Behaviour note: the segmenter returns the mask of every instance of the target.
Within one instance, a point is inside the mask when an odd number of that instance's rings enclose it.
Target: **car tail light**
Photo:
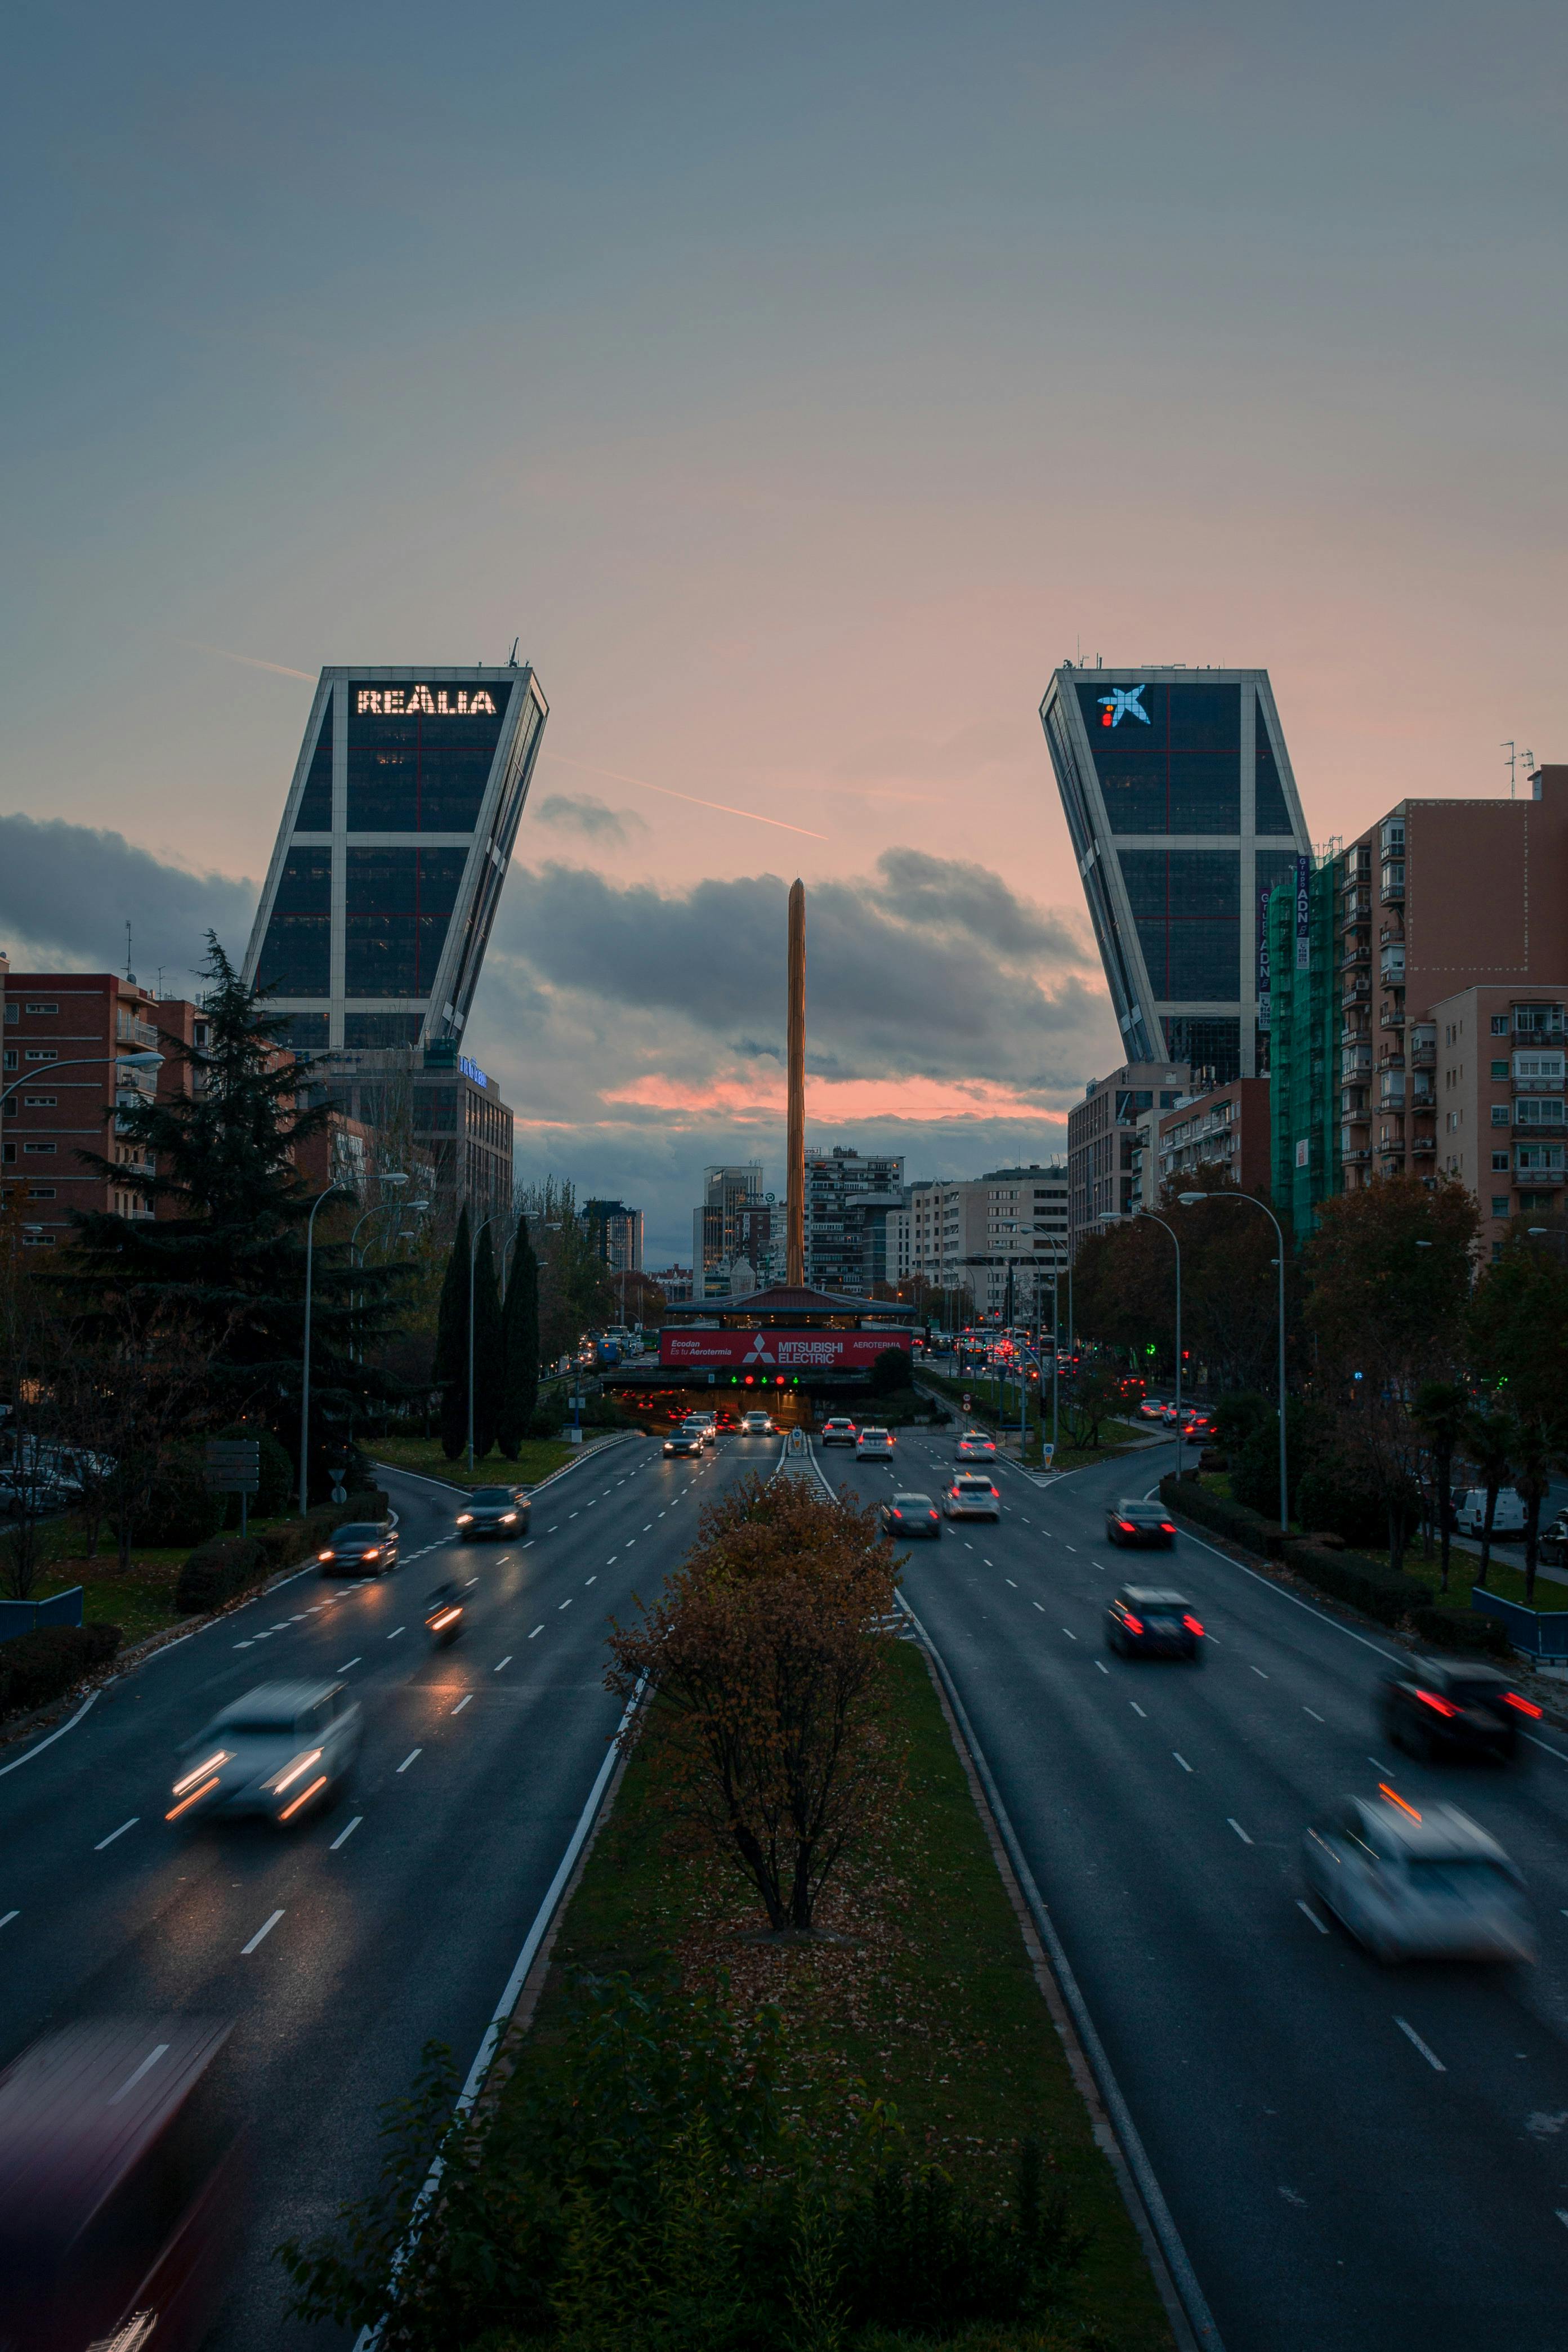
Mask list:
[[[1419,1811],[1404,1799],[1388,1784],[1379,1782],[1380,1793],[1412,1818],[1419,1822],[1423,1818]]]
[[[1531,1718],[1540,1719],[1542,1716],[1542,1708],[1517,1694],[1510,1692],[1503,1695],[1503,1703]]]
[[[327,1776],[321,1775],[287,1806],[283,1809],[278,1817],[280,1822],[287,1821],[327,1786]]]
[[[1455,1717],[1460,1711],[1456,1705],[1436,1694],[1417,1688],[1415,1695],[1423,1703],[1446,1718]]]
[[[1143,1621],[1128,1612],[1123,1620],[1125,1629],[1134,1634],[1141,1635],[1144,1630]]]
[[[1134,1524],[1118,1517],[1116,1524],[1120,1530],[1126,1533],[1133,1533],[1136,1532]]]
[[[1159,1531],[1167,1534],[1174,1535],[1176,1531],[1174,1523],[1168,1522],[1161,1522]]]
[[[1202,1636],[1205,1631],[1202,1624],[1192,1613],[1184,1613],[1182,1621],[1184,1627],[1196,1636]]]

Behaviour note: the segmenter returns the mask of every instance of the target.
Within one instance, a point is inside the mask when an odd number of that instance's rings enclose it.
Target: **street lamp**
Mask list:
[[[59,1071],[80,1066],[101,1066],[108,1061],[116,1068],[153,1069],[160,1068],[166,1057],[160,1052],[149,1049],[136,1051],[124,1055],[100,1055],[54,1062],[45,1070],[35,1070],[15,1079],[0,1092],[0,1107],[23,1084],[37,1084],[45,1077],[53,1078]]]
[[[349,1192],[350,1188],[334,1180],[314,1201],[308,1218],[307,1270],[303,1344],[299,1484],[299,1511],[302,1517],[308,1515],[308,1462],[313,1269],[313,1230],[316,1214],[324,1202],[333,1195]]]
[[[1164,1229],[1172,1240],[1176,1256],[1176,1317],[1175,1320],[1176,1444],[1176,1475],[1179,1480],[1181,1473],[1182,1422],[1182,1332],[1181,1311],[1181,1264],[1179,1240],[1174,1227],[1150,1211],[1144,1209],[1137,1213]]]
[[[1279,1507],[1281,1535],[1286,1534],[1289,1527],[1286,1414],[1285,1248],[1281,1228],[1270,1209],[1256,1195],[1240,1192],[1186,1192],[1178,1195],[1182,1205],[1189,1206],[1207,1200],[1232,1201],[1258,1207],[1269,1219],[1275,1231],[1279,1246],[1278,1321]]]

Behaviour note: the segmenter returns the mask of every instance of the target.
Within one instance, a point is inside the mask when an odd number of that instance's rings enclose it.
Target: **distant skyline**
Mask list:
[[[680,1246],[703,1164],[737,1155],[781,1167],[782,894],[797,871],[810,889],[811,1140],[904,1150],[914,1173],[956,1174],[1061,1150],[1067,1105],[1118,1050],[1035,712],[1063,656],[1267,667],[1314,841],[1352,835],[1405,793],[1507,795],[1506,738],[1543,760],[1568,757],[1563,508],[1564,16],[1543,5],[1275,8],[1016,5],[769,11],[450,8],[308,11],[286,0],[260,19],[94,7],[18,21],[5,97],[11,365],[0,383],[8,558],[0,651],[0,940],[19,962],[121,964],[128,916],[140,972],[184,988],[209,919],[238,956],[319,667],[327,663],[532,659],[552,712],[471,1034],[517,1113],[520,1164],[640,1202],[653,1259]]]

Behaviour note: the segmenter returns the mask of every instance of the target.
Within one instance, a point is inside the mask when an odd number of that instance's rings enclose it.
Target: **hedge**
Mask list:
[[[195,1614],[217,1608],[239,1593],[255,1589],[275,1574],[308,1561],[335,1528],[356,1521],[380,1521],[388,1517],[389,1499],[384,1490],[371,1488],[350,1494],[343,1505],[317,1506],[306,1517],[283,1520],[246,1538],[217,1536],[196,1548],[186,1560],[177,1585],[176,1607],[182,1613]]]
[[[1481,1653],[1510,1661],[1514,1656],[1513,1644],[1500,1621],[1479,1614],[1464,1616],[1424,1606],[1410,1612],[1413,1628],[1430,1647]]]
[[[1159,1483],[1160,1496],[1167,1510],[1177,1511],[1261,1557],[1278,1557],[1283,1541],[1277,1522],[1268,1520],[1250,1508],[1201,1486],[1196,1479],[1167,1475]]]
[[[94,1667],[114,1656],[122,1643],[120,1626],[95,1623],[78,1627],[45,1627],[17,1636],[0,1645],[0,1711],[9,1713],[35,1709],[67,1692]]]
[[[1167,1509],[1178,1512],[1260,1556],[1281,1559],[1321,1592],[1344,1601],[1385,1624],[1396,1625],[1417,1610],[1429,1610],[1433,1596],[1427,1585],[1352,1551],[1333,1551],[1301,1541],[1283,1538],[1277,1526],[1243,1506],[1216,1496],[1194,1482],[1168,1476],[1160,1482],[1160,1496]]]

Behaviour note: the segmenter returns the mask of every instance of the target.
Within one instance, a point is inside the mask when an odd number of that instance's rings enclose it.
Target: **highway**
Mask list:
[[[1483,2352],[1561,2343],[1568,2273],[1568,1738],[1550,1733],[1522,1769],[1425,1768],[1382,1748],[1372,1700],[1385,1639],[1312,1608],[1184,1533],[1171,1552],[1117,1552],[1104,1542],[1106,1503],[1149,1488],[1175,1453],[1166,1445],[1043,1485],[1000,1464],[1000,1523],[947,1523],[939,1542],[910,1545],[904,1590],[949,1668],[1088,2003],[1228,2352],[1423,2352],[1436,2339]],[[1533,1969],[1378,1966],[1309,1906],[1297,1858],[1304,1825],[1348,1793],[1371,1795],[1385,1778],[1416,1805],[1441,1793],[1491,1829],[1527,1875],[1540,1926],[1541,1961]],[[1119,1581],[1178,1584],[1213,1637],[1205,1664],[1118,1660],[1103,1645],[1104,1606]],[[891,1466],[822,1450],[827,1477],[872,1500],[900,1487],[939,1494],[956,1433],[910,1432]]]
[[[402,1525],[402,1567],[372,1584],[325,1582],[311,1570],[149,1658],[111,1685],[74,1728],[46,1747],[22,1742],[0,1750],[0,2063],[51,2026],[107,2014],[189,2013],[228,2018],[253,2165],[245,2255],[212,2347],[227,2352],[349,2343],[351,2336],[287,2322],[288,2282],[269,2257],[280,2239],[329,2227],[340,2204],[374,2183],[377,2108],[410,2090],[426,2039],[446,2042],[465,2075],[589,1794],[621,1711],[602,1685],[607,1616],[627,1616],[633,1590],[651,1596],[693,1539],[700,1505],[753,1466],[772,1467],[779,1444],[729,1440],[698,1462],[666,1460],[640,1434],[587,1458],[538,1493],[526,1544],[466,1548],[451,1542],[455,1498],[440,1485],[384,1473]],[[338,1677],[354,1688],[366,1715],[364,1747],[350,1794],[294,1834],[252,1821],[183,1832],[164,1823],[177,1748],[227,1702],[261,1681]],[[420,1602],[445,1577],[473,1582],[463,1638],[444,1652],[428,1647]]]

